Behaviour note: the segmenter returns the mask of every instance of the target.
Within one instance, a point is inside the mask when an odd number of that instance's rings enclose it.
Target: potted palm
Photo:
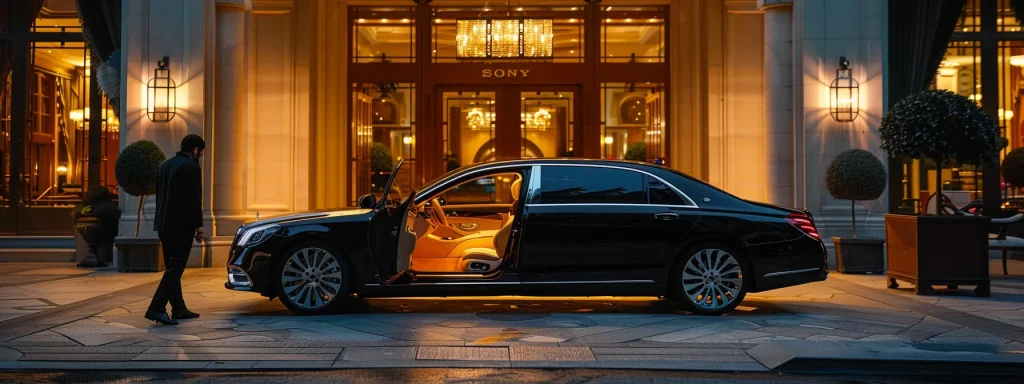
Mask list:
[[[387,146],[378,142],[374,142],[371,148],[371,192],[378,192],[382,191],[390,177],[390,173],[393,169],[393,158]]]
[[[828,167],[826,173],[826,185],[829,192],[836,199],[851,201],[852,238],[832,237],[835,248],[837,268],[840,273],[881,273],[884,269],[884,240],[875,238],[858,238],[856,228],[856,216],[855,211],[856,201],[874,200],[880,197],[885,190],[887,173],[882,162],[870,152],[859,149],[852,149],[839,154]]]
[[[118,225],[121,215],[121,211],[115,202],[113,194],[105,187],[96,186],[91,188],[83,198],[82,202],[72,209],[72,214],[75,219],[75,232],[78,239],[85,243],[86,254],[83,260],[78,263],[78,267],[106,267],[112,253],[113,242],[118,232]]]
[[[936,215],[918,216],[891,214],[885,215],[887,261],[886,271],[890,289],[898,287],[897,279],[916,284],[916,294],[932,293],[932,285],[946,285],[954,289],[959,285],[974,285],[976,296],[990,296],[990,284],[987,246],[990,218],[982,216],[944,215],[939,208]],[[998,131],[991,117],[982,110],[978,104],[966,97],[942,90],[929,90],[906,97],[891,108],[882,120],[880,127],[881,148],[896,158],[931,159],[939,169],[948,164],[979,164],[992,160],[998,153]],[[934,183],[937,203],[942,201],[942,173],[937,171]]]
[[[120,271],[130,271],[159,272],[164,270],[164,266],[159,237],[140,237],[140,233],[143,216],[143,209],[146,197],[156,193],[157,172],[160,165],[166,158],[162,150],[152,141],[140,140],[127,146],[119,156],[115,165],[115,175],[120,187],[128,194],[139,198],[135,236],[130,238],[120,237],[116,239],[115,244],[118,250],[118,266]]]

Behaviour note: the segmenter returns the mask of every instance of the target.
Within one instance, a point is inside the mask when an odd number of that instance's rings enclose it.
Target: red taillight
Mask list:
[[[812,238],[820,240],[820,236],[812,220],[806,215],[799,213],[792,213],[785,218],[788,222],[802,231]]]

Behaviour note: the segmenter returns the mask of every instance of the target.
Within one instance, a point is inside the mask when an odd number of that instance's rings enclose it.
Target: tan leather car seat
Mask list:
[[[509,220],[493,235],[493,248],[469,248],[464,250],[460,259],[459,266],[459,270],[467,272],[487,272],[495,270],[500,264],[506,250],[514,221],[514,215],[518,208],[518,204],[520,195],[522,178],[521,178],[512,183],[510,190],[513,200]]]

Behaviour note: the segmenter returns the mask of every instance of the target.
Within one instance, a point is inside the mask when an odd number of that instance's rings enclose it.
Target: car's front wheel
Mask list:
[[[287,307],[298,314],[309,315],[326,314],[342,303],[350,292],[352,275],[346,259],[333,247],[321,242],[307,242],[291,248],[277,264],[275,271],[277,282],[277,296]]]
[[[684,305],[688,311],[701,315],[722,315],[735,309],[743,299],[748,289],[746,268],[739,255],[720,245],[710,244],[694,248],[684,254],[673,270],[670,296]]]

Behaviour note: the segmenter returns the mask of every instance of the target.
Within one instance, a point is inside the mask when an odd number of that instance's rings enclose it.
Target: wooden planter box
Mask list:
[[[118,250],[117,256],[118,260],[117,264],[119,272],[161,272],[165,270],[164,259],[162,253],[162,249],[159,238],[117,238],[114,243]]]
[[[981,297],[990,297],[990,283],[988,249],[988,233],[990,218],[982,216],[915,216],[887,214],[885,218],[887,259],[886,271],[889,288],[898,288],[897,279],[916,284],[915,294],[932,294],[932,285],[945,285],[954,290],[960,285],[976,286],[974,293]]]
[[[833,236],[832,240],[834,244],[837,268],[840,273],[865,273],[882,274],[885,269],[884,259],[885,243],[884,239],[841,238]]]

